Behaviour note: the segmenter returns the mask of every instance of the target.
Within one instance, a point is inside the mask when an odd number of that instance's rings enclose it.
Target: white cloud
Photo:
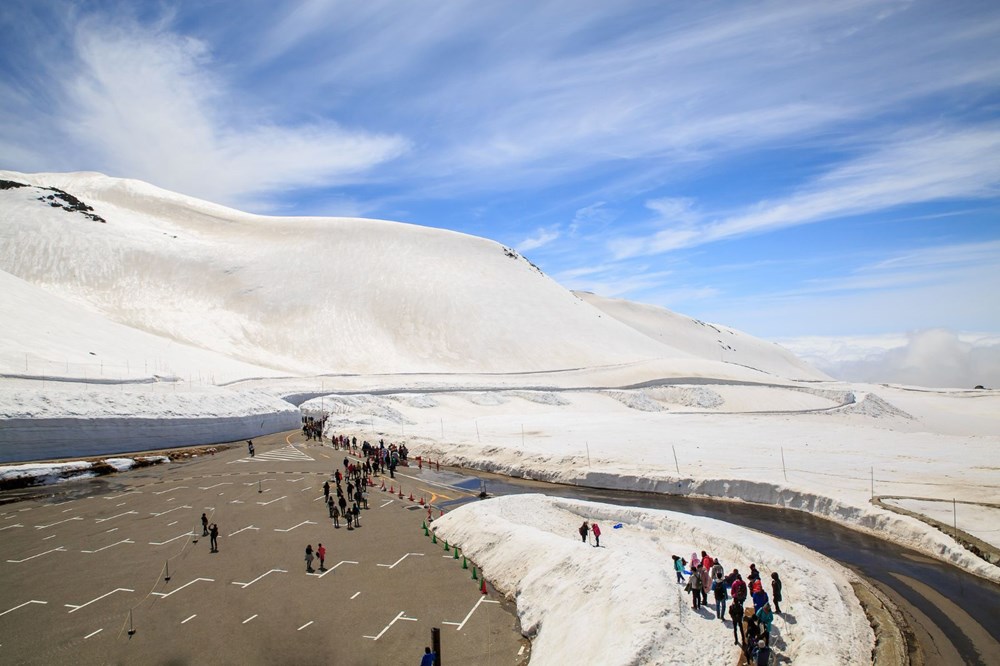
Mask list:
[[[1000,387],[1000,335],[978,333],[958,333],[945,329],[930,329],[903,334],[891,334],[879,336],[850,336],[842,338],[812,337],[776,339],[777,342],[832,376],[841,380],[878,383],[895,383],[931,387],[971,388],[978,385]]]
[[[533,236],[525,239],[518,244],[515,249],[522,253],[530,251],[539,248],[548,244],[560,237],[560,232],[554,228],[537,229]]]
[[[133,24],[113,24],[93,18],[80,23],[75,42],[80,68],[64,81],[68,94],[68,106],[61,121],[67,134],[88,154],[88,162],[114,174],[138,178],[174,190],[232,204],[261,199],[265,193],[304,187],[337,185],[358,180],[368,170],[405,152],[409,142],[398,136],[348,130],[329,120],[291,126],[256,117],[252,111],[240,108],[245,102],[235,98],[224,79],[212,71],[211,54],[204,43],[157,28],[148,28]]]
[[[702,222],[690,216],[660,217],[666,227],[649,236],[611,239],[608,245],[617,259],[660,253],[746,235],[764,233],[794,226],[883,210],[904,205],[959,198],[995,197],[1000,191],[1000,127],[994,125],[950,130],[932,129],[900,133],[868,154],[835,168],[786,198],[761,202],[738,214]]]

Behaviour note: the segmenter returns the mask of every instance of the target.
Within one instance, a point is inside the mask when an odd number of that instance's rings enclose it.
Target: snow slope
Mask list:
[[[582,367],[657,358],[689,358],[693,355],[652,339],[601,313],[550,279],[517,254],[492,241],[453,232],[384,221],[341,218],[273,218],[251,215],[163,191],[142,183],[88,174],[22,174],[0,171],[0,179],[62,189],[92,205],[104,224],[38,200],[48,192],[32,186],[0,191],[0,269],[56,294],[81,300],[112,321],[255,364],[294,373],[512,372]],[[713,373],[725,376],[728,369],[718,361],[696,359]]]

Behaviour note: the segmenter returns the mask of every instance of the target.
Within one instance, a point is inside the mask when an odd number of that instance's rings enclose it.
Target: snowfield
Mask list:
[[[238,440],[299,427],[300,415],[328,416],[327,431],[406,443],[412,452],[451,464],[555,482],[760,502],[810,512],[899,542],[995,581],[1000,571],[928,524],[871,504],[872,496],[909,497],[907,506],[933,513],[955,499],[977,534],[996,535],[1000,495],[996,452],[1000,446],[1000,393],[836,382],[778,346],[721,325],[702,322],[659,308],[565,290],[513,250],[486,239],[387,221],[335,218],[273,218],[251,215],[135,182],[93,174],[0,174],[0,391],[0,462],[91,456]],[[861,663],[870,660],[872,636],[842,572],[818,556],[733,526],[665,513],[537,498],[507,498],[461,509],[434,524],[483,565],[498,588],[516,596],[525,628],[536,633],[533,662],[566,664],[585,654],[596,663],[731,663],[733,654],[723,626],[687,611],[669,569],[669,555],[703,548],[742,569],[751,561],[781,571],[795,624],[777,624],[793,663]],[[573,540],[581,516],[602,523],[606,548],[590,550]],[[81,213],[48,187],[66,191],[94,210]]]

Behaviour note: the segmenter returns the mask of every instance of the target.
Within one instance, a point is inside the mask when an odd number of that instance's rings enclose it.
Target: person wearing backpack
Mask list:
[[[717,576],[712,584],[712,589],[714,596],[717,619],[724,620],[723,613],[727,596],[725,584],[723,577],[721,575]]]
[[[745,603],[747,596],[747,587],[741,576],[737,573],[735,580],[731,584],[730,594],[734,600],[738,602],[741,606]]]
[[[777,572],[773,572],[771,575],[772,581],[772,597],[771,599],[774,603],[774,613],[779,614],[781,613],[780,607],[780,603],[782,600],[782,583]]]

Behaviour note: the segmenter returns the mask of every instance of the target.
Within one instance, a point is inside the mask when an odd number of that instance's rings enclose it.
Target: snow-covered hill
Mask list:
[[[784,376],[822,378],[821,373],[790,361],[784,351],[746,336],[720,356],[717,330],[705,326],[701,342],[684,319],[662,310],[655,332],[623,314],[623,308],[576,296],[556,283],[514,251],[492,241],[443,230],[384,221],[348,218],[282,218],[251,215],[139,183],[90,173],[33,175],[0,171],[0,179],[29,186],[0,190],[0,270],[55,296],[81,304],[109,322],[114,331],[100,331],[100,339],[136,338],[121,325],[178,344],[216,353],[199,357],[199,374],[219,379],[277,374],[511,373],[575,369],[658,359],[681,359],[700,376],[752,380],[738,365]],[[45,356],[37,334],[29,332],[26,338],[4,340],[5,372],[15,371],[23,354]],[[60,339],[49,362],[71,362],[92,349],[77,348],[80,330]],[[19,284],[18,316],[41,325],[62,308],[50,301],[40,313],[24,305],[28,286]],[[131,345],[116,345],[117,357],[103,359],[111,366],[149,366],[148,352],[141,359]],[[103,326],[91,316],[87,328],[96,331]]]

